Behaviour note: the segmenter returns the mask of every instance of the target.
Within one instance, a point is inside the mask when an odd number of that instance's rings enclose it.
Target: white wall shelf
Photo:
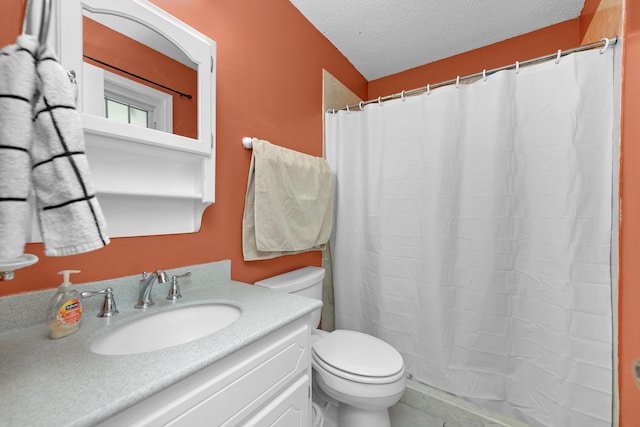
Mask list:
[[[124,237],[167,234],[190,233],[199,231],[204,210],[215,201],[215,176],[216,46],[215,42],[146,0],[65,0],[54,2],[54,21],[48,38],[55,46],[63,67],[75,70],[79,84],[78,109],[82,114],[87,159],[89,163],[93,185],[107,222],[107,230],[110,237]],[[89,13],[115,25],[111,28],[123,28],[113,20],[127,20],[127,27],[140,23],[140,42],[147,44],[149,34],[165,37],[160,45],[166,42],[179,50],[197,72],[197,109],[198,119],[197,138],[190,138],[166,132],[115,122],[93,114],[84,92],[95,89],[96,85],[84,79],[82,16]],[[31,240],[38,240],[39,234],[36,229]]]

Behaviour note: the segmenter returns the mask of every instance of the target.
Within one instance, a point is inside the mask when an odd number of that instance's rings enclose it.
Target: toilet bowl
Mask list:
[[[317,342],[312,349],[312,366],[317,386],[327,395],[339,402],[338,417],[338,426],[359,427],[390,427],[388,408],[397,402],[403,394],[406,383],[404,365],[400,354],[392,347],[383,341],[371,336],[354,331],[336,330]]]
[[[337,406],[337,427],[390,427],[388,408],[397,402],[403,394],[406,384],[404,365],[401,355],[392,346],[377,338],[357,331],[337,330],[330,333],[314,329],[319,325],[320,315],[319,309],[312,317],[311,329],[316,331],[312,334],[312,367],[314,400],[318,399]],[[322,282],[325,271],[319,267],[307,267],[257,282],[255,285],[278,291],[292,293],[321,300]]]
[[[312,422],[311,426],[314,427],[323,427],[324,423],[324,417],[321,409],[316,403],[312,403]]]

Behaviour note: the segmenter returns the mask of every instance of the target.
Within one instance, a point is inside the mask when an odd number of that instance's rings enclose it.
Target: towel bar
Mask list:
[[[253,148],[252,146],[253,138],[251,137],[243,137],[242,140],[242,144],[244,148],[248,150]]]

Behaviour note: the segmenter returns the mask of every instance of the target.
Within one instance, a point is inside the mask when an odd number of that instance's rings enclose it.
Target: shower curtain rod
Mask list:
[[[617,36],[610,39],[605,37],[599,41],[563,51],[559,50],[555,53],[524,61],[521,62],[517,61],[513,64],[493,69],[487,70],[486,69],[481,72],[465,76],[461,76],[445,81],[410,90],[403,90],[402,92],[366,101],[362,101],[357,104],[347,105],[346,107],[338,109],[329,109],[326,113],[335,113],[338,111],[362,110],[365,105],[384,102],[400,98],[401,99],[410,96],[415,96],[437,88],[454,84],[458,85],[463,81],[484,78],[499,71],[515,69],[517,70],[521,67],[532,65],[554,59],[558,62],[561,57],[574,53],[603,47],[601,53],[605,51],[608,47],[616,44],[618,40]]]

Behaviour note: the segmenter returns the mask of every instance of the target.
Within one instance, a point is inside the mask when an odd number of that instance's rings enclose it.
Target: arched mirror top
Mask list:
[[[94,9],[87,5],[83,6],[83,15],[123,35],[139,42],[174,59],[191,68],[197,70],[198,64],[193,58],[189,56],[189,52],[182,49],[171,40],[145,22],[141,22],[137,17],[123,16],[111,10]]]
[[[214,75],[215,42],[195,30],[146,0],[60,0],[57,4],[61,24],[58,30],[58,52],[64,66],[75,71],[79,86],[78,109],[84,113],[86,126],[101,132],[123,135],[142,143],[165,145],[180,150],[209,154],[213,147]]]

